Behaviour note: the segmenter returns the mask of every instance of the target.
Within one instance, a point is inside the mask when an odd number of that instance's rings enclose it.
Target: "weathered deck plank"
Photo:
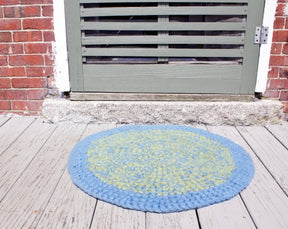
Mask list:
[[[147,213],[146,222],[146,229],[164,229],[168,228],[175,229],[173,228],[182,229],[198,229],[199,227],[196,212],[195,210],[191,210],[189,211],[181,212],[177,213],[161,214],[151,213]]]
[[[33,159],[38,152],[54,130],[57,126],[48,124],[43,124],[40,120],[36,120],[31,126],[29,126],[25,132],[0,156],[0,201],[25,169]]]
[[[141,229],[145,229],[145,213],[143,212],[130,210],[115,206],[105,202],[98,200],[96,209],[95,213],[91,227],[91,229],[107,228],[112,229],[130,229],[134,228]]]
[[[0,116],[0,127],[6,122],[9,120],[9,117],[4,116]]]
[[[0,147],[1,145],[0,155],[18,138],[23,132],[35,119],[33,118],[24,117],[22,118],[15,118],[11,119],[2,126],[1,125],[0,132]]]
[[[64,171],[65,165],[67,161],[67,157],[74,144],[79,140],[83,132],[85,126],[78,124],[59,124],[55,131],[22,175],[17,182],[0,203],[0,228],[9,228],[13,225],[14,228],[34,228],[41,216],[45,207],[59,180]]]
[[[288,212],[288,198],[282,190],[275,181],[271,175],[266,169],[248,145],[235,128],[222,126],[223,127],[211,127],[210,129],[215,133],[219,134],[228,138],[240,145],[251,155],[255,168],[255,173],[254,177],[251,182],[246,189],[241,192],[241,195],[249,212],[252,217],[254,222],[258,228],[264,229],[277,228],[288,228],[287,210]]]
[[[145,228],[149,229],[158,228],[199,228],[197,217],[199,218],[201,228],[251,228],[256,227],[260,229],[273,228],[288,228],[287,214],[288,210],[288,198],[284,191],[287,177],[288,162],[287,139],[288,124],[263,127],[239,127],[239,128],[220,126],[207,128],[213,132],[225,136],[244,147],[247,152],[251,154],[256,170],[255,176],[249,185],[240,195],[228,201],[197,210],[198,216],[194,210],[177,213],[163,214],[147,213],[125,209],[94,199],[79,189],[73,184],[65,167],[71,149],[81,137],[95,132],[114,127],[114,125],[88,125],[84,133],[85,125],[63,123],[56,125],[44,124],[39,120],[32,118],[4,118],[0,117],[0,228],[90,228]]]
[[[89,228],[90,226],[97,200],[85,193],[74,185],[71,180],[69,173],[66,169],[57,187],[44,212],[44,213],[39,222],[37,228],[76,228],[74,229],[83,228]],[[89,125],[86,129],[83,135],[82,139],[87,136],[91,134],[96,133],[103,130],[114,127],[114,125],[99,125]]]
[[[267,127],[270,132],[272,132],[273,135],[288,149],[288,122],[283,122],[283,124],[281,125],[268,125]]]
[[[254,224],[250,217],[248,212],[245,207],[239,195],[230,200],[222,203],[198,209],[198,214],[201,228],[219,228],[223,229],[228,228],[255,228]],[[213,132],[213,128],[209,126],[205,128],[209,131]],[[199,128],[199,126],[196,127]]]
[[[288,193],[288,150],[272,135],[264,127],[256,126],[254,127],[239,127],[238,129],[241,133],[250,146],[272,174],[274,177],[282,187],[287,195]]]
[[[255,229],[255,226],[246,208],[239,195],[227,201],[221,203],[206,207],[198,209],[199,220],[202,229],[231,229],[229,228],[237,229],[235,228],[241,229],[245,228],[246,229]]]

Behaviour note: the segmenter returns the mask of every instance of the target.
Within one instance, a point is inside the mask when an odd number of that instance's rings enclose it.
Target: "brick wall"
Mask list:
[[[274,23],[274,27],[272,44],[270,62],[270,70],[268,74],[267,90],[264,94],[265,97],[279,98],[283,102],[284,106],[284,112],[288,114],[288,16],[288,0],[278,0],[278,6],[276,11],[276,15]]]
[[[41,109],[42,103],[48,92],[50,82],[53,81],[53,73],[54,57],[52,48],[52,44],[54,40],[53,21],[53,0],[0,0],[0,113],[10,110],[15,113],[32,115],[41,113]]]

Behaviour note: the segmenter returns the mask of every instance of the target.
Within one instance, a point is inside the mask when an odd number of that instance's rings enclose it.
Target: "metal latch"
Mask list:
[[[269,29],[269,27],[259,26],[257,26],[255,30],[254,44],[267,44],[268,35]]]

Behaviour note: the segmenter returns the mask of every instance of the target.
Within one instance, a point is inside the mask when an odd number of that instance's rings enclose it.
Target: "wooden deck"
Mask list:
[[[115,127],[115,125],[79,124],[66,123],[54,124],[43,123],[41,119],[29,118],[8,118],[0,116],[0,229],[27,228],[43,228],[48,229],[61,228],[113,228],[118,229],[125,228],[145,228],[149,229],[168,228],[205,228],[209,229],[214,228],[228,229],[236,228],[247,229],[251,228],[288,229],[288,122],[282,125],[262,127],[224,127],[200,126],[210,131],[227,137],[244,147],[252,156],[256,170],[255,176],[249,186],[240,194],[231,200],[218,204],[196,210],[187,211],[179,213],[163,214],[146,213],[124,209],[92,198],[73,185],[67,172],[66,165],[69,153],[77,141],[90,134],[106,129]]]

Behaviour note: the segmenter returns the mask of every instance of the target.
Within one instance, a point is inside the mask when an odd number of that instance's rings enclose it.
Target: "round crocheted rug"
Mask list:
[[[77,186],[90,195],[110,203],[126,208],[144,211],[164,213],[180,211],[198,208],[230,199],[236,195],[248,185],[254,174],[254,167],[251,159],[244,149],[226,138],[198,129],[186,126],[162,125],[131,125],[105,131],[92,135],[77,143],[70,155],[68,163],[68,170],[73,181]]]

